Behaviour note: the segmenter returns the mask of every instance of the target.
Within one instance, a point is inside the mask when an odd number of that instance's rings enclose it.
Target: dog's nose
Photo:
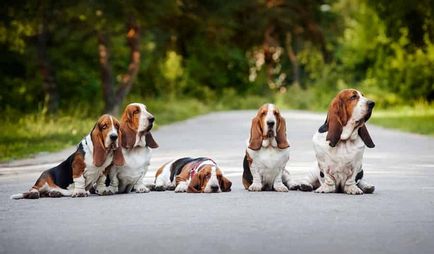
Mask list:
[[[211,191],[214,192],[218,192],[219,188],[217,185],[213,185],[212,187],[211,185]]]
[[[267,125],[270,127],[273,127],[275,123],[274,121],[269,121],[271,120],[267,121]]]
[[[109,136],[112,141],[115,141],[118,137],[118,135],[116,134],[110,134],[110,136]]]
[[[367,102],[367,104],[369,108],[370,109],[371,109],[375,106],[375,102],[370,100]]]
[[[153,123],[155,119],[153,116],[151,117],[148,118],[148,119],[150,123]]]

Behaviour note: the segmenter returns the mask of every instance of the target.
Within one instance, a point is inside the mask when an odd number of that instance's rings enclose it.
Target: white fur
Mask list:
[[[324,193],[335,192],[338,187],[348,194],[363,194],[363,192],[357,185],[355,181],[355,177],[362,169],[362,161],[365,148],[365,144],[358,134],[358,130],[357,123],[364,118],[368,110],[367,99],[359,93],[359,100],[354,108],[351,116],[347,123],[343,128],[341,140],[332,148],[326,140],[327,132],[322,133],[316,132],[313,137],[314,148],[318,164],[308,175],[302,183],[313,187],[318,180],[320,185],[316,192]],[[360,182],[365,187],[370,185],[365,182]],[[320,172],[324,172],[324,177],[320,177]]]
[[[136,192],[141,193],[149,192],[150,190],[145,186],[144,179],[149,167],[151,156],[151,150],[146,144],[145,135],[139,136],[139,133],[147,130],[150,125],[149,118],[154,117],[146,110],[146,106],[140,103],[133,103],[129,105],[134,105],[140,108],[139,122],[135,144],[132,149],[128,149],[122,148],[122,152],[125,160],[124,166],[113,166],[110,170],[109,175],[111,183],[109,188],[110,192],[117,193],[129,192],[134,188]]]

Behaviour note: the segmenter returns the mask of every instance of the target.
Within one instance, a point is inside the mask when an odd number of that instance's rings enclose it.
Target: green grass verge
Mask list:
[[[91,116],[83,116],[83,112],[87,112],[90,110],[77,110],[76,108],[75,112],[65,112],[58,115],[50,117],[42,114],[35,114],[27,115],[19,119],[5,119],[0,126],[0,162],[27,157],[36,153],[57,151],[77,144],[93,127],[99,115]],[[210,111],[210,107],[194,99],[184,99],[171,102],[172,101],[159,100],[145,101],[149,111],[153,113],[156,117],[156,127],[176,121],[184,120],[193,116],[205,113]],[[130,101],[144,101],[139,99]]]
[[[372,118],[370,122],[374,124],[388,128],[398,129],[404,131],[427,135],[434,136],[434,105],[420,103],[412,107],[398,108],[385,110],[381,110],[375,111]]]

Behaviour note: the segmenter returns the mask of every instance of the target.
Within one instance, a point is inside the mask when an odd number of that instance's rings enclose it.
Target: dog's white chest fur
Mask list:
[[[265,184],[272,185],[276,177],[279,173],[286,165],[286,164],[289,159],[289,148],[284,149],[280,149],[272,147],[263,147],[257,151],[247,148],[248,155],[253,159],[253,164],[257,169],[262,178],[262,182],[265,186]]]
[[[327,132],[321,133],[317,132],[313,137],[313,143],[319,167],[321,171],[329,174],[334,177],[337,185],[344,185],[348,178],[353,174],[354,170],[358,172],[361,170],[363,154],[364,153],[365,145],[362,140],[357,134],[357,130],[347,141],[341,141],[334,147],[329,146],[329,142],[326,141]]]
[[[128,181],[134,184],[138,179],[141,176],[145,174],[150,162],[151,156],[151,150],[147,147],[136,147],[130,150],[128,150],[123,148],[123,153],[125,160],[125,164],[118,169],[118,176],[120,180],[124,181]]]

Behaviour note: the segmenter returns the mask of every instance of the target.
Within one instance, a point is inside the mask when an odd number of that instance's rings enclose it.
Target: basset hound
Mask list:
[[[289,159],[289,145],[286,132],[286,121],[281,115],[279,110],[274,104],[266,104],[260,107],[256,115],[253,119],[251,125],[250,136],[243,164],[244,169],[242,179],[245,189],[251,191],[274,190],[280,192],[286,192],[290,189],[298,189],[297,184],[290,179],[289,172],[284,168]]]
[[[156,171],[155,182],[155,191],[174,190],[177,192],[202,193],[208,193],[227,192],[231,191],[232,182],[225,177],[224,177],[222,171],[213,160],[205,157],[195,158],[185,157],[165,164]]]
[[[318,193],[343,192],[349,194],[353,194],[374,193],[375,187],[369,184],[363,179],[363,173],[362,162],[365,146],[369,148],[375,147],[365,124],[371,116],[375,102],[366,98],[361,92],[354,89],[346,89],[339,92],[330,104],[326,121],[313,136],[313,140],[314,148],[317,160],[317,165],[301,184],[300,189],[304,191],[310,191],[314,189]]]
[[[158,144],[155,141],[150,131],[152,129],[154,121],[154,116],[148,112],[146,106],[140,103],[130,103],[125,109],[122,115],[120,126],[122,136],[121,137],[121,143],[122,151],[125,161],[123,166],[113,165],[109,171],[109,186],[110,194],[119,193],[127,193],[133,190],[139,193],[149,192],[149,189],[145,186],[144,177],[148,169],[151,157],[151,149],[158,148]]]
[[[106,181],[105,170],[111,163],[118,166],[124,165],[124,159],[119,144],[120,128],[120,124],[117,119],[107,114],[100,117],[90,133],[82,139],[78,146],[76,151],[56,167],[44,171],[30,190],[24,193],[12,195],[11,199],[19,199],[23,198],[30,199],[37,199],[42,196],[55,197],[67,196],[78,197],[86,197],[89,193],[88,191],[96,186],[96,192],[99,194],[106,192],[105,179]]]

